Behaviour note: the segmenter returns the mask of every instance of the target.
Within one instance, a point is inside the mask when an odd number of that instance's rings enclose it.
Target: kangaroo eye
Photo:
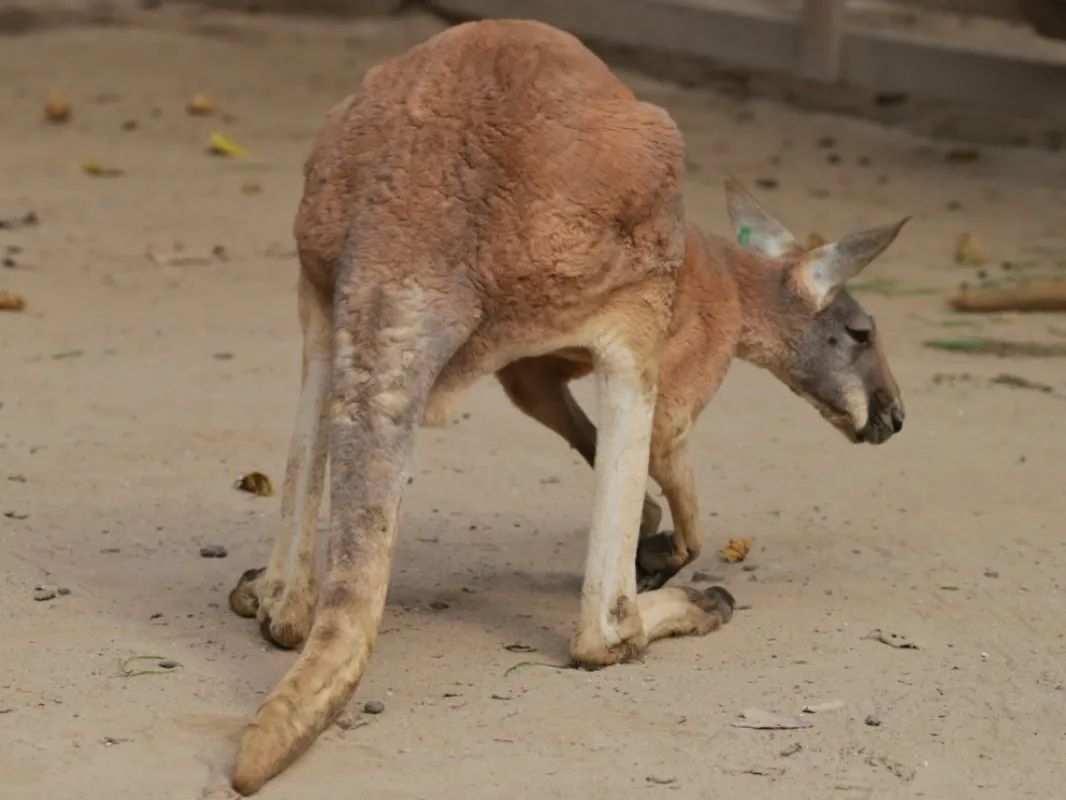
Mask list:
[[[870,330],[866,329],[856,329],[849,327],[844,327],[850,337],[855,341],[861,344],[868,344],[870,340]]]

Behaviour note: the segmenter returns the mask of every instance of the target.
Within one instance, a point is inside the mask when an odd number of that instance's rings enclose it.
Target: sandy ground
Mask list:
[[[745,607],[728,627],[707,638],[656,643],[642,662],[591,673],[517,663],[562,664],[576,610],[593,476],[570,450],[510,407],[490,380],[470,392],[456,426],[422,433],[415,481],[406,494],[399,550],[382,636],[353,706],[357,728],[329,730],[262,798],[468,798],[472,797],[1045,798],[1061,796],[1066,770],[1066,552],[1063,453],[1066,442],[1066,360],[939,354],[922,346],[925,339],[966,334],[1063,344],[1066,322],[1045,316],[981,318],[962,328],[944,309],[943,295],[976,270],[952,263],[954,237],[967,230],[980,236],[996,277],[1006,259],[1034,275],[1066,270],[1066,157],[986,148],[976,163],[947,162],[946,145],[861,123],[629,77],[632,86],[676,115],[690,148],[689,211],[711,230],[726,227],[719,180],[725,171],[780,181],[762,197],[802,234],[837,235],[911,213],[915,221],[868,275],[890,291],[860,295],[877,316],[908,405],[907,430],[883,448],[853,447],[768,376],[739,364],[700,423],[694,443],[707,549],[695,568],[718,576]],[[355,85],[364,68],[440,28],[427,16],[372,23],[235,17],[183,9],[129,14],[120,26],[63,25],[0,40],[0,218],[36,211],[40,225],[0,233],[15,267],[0,268],[0,288],[25,294],[26,311],[0,314],[0,788],[4,799],[195,798],[219,785],[232,762],[237,732],[295,656],[266,647],[253,624],[228,612],[225,595],[243,569],[266,562],[278,504],[231,488],[240,473],[257,468],[280,480],[296,395],[298,352],[290,221],[300,190],[300,164],[325,109]],[[752,731],[729,725],[749,705],[788,712],[833,699],[846,703],[800,731]],[[144,252],[178,242],[191,250],[225,246],[229,260],[205,266],[158,266]],[[172,674],[119,677],[121,660],[151,653],[181,662]],[[63,88],[75,104],[69,125],[45,127],[40,109],[50,88]],[[204,154],[209,132],[219,129],[250,149],[242,163]],[[756,546],[745,565],[723,565],[715,551],[729,536],[748,536]],[[192,92],[209,92],[229,117],[198,119],[183,112]],[[898,650],[864,637],[878,627],[910,637],[921,649]],[[91,178],[80,170],[87,158],[125,171],[119,178]],[[1048,392],[993,383],[1001,372],[1049,385]],[[68,587],[70,594],[35,603],[38,584]],[[201,559],[200,546],[225,544],[229,558]],[[358,714],[368,699],[386,702],[382,716]]]

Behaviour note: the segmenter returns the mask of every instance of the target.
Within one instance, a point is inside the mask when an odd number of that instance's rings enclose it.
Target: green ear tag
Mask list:
[[[740,245],[745,246],[749,245],[751,237],[752,229],[750,226],[745,225],[740,228],[738,235],[738,241]]]

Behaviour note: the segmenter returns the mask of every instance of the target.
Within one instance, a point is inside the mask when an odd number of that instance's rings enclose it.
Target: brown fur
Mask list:
[[[829,294],[804,295],[805,257],[792,247],[771,258],[717,239],[709,242],[682,216],[682,140],[666,112],[639,101],[577,39],[543,25],[523,22],[486,22],[457,26],[368,73],[360,90],[331,111],[306,166],[306,184],[295,227],[302,269],[299,291],[304,347],[301,396],[282,500],[282,526],[266,571],[248,571],[230,597],[235,612],[257,616],[266,637],[289,648],[307,639],[301,657],[260,708],[241,743],[233,782],[238,791],[252,793],[302,752],[348,700],[365,668],[383,611],[396,533],[396,516],[419,424],[440,420],[453,396],[483,374],[495,372],[515,405],[568,440],[596,469],[597,481],[580,620],[571,648],[576,664],[602,666],[632,657],[656,637],[709,632],[730,619],[733,603],[728,593],[658,587],[700,552],[697,503],[684,443],[693,422],[717,389],[734,355],[745,355],[788,380],[813,353],[795,346],[795,331],[809,325]],[[313,569],[314,532],[327,452],[331,466],[332,536],[320,601]],[[601,407],[598,433],[570,394],[566,383],[591,372],[597,377]],[[648,472],[663,488],[677,527],[675,534],[658,534],[660,510],[644,493]],[[819,388],[794,387],[817,399]],[[813,264],[840,266],[830,256]],[[751,200],[745,214],[762,212]],[[751,199],[735,188],[734,201]]]

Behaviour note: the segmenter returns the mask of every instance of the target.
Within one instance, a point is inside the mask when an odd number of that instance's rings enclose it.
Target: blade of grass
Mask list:
[[[538,666],[547,667],[558,670],[566,670],[567,666],[554,664],[545,662],[529,661],[521,661],[513,665],[504,672],[504,677],[508,677],[511,673],[516,671],[521,668],[531,666]]]
[[[879,278],[861,282],[849,283],[847,289],[854,293],[860,293],[874,294],[885,297],[896,297],[930,295],[939,293],[939,289],[931,287],[905,285],[894,279]]]
[[[130,666],[131,662],[142,660],[150,660],[158,662],[163,660],[167,657],[154,655],[136,655],[120,661],[120,676],[126,678],[149,674],[166,674],[174,672],[176,668],[140,669],[132,669]]]

